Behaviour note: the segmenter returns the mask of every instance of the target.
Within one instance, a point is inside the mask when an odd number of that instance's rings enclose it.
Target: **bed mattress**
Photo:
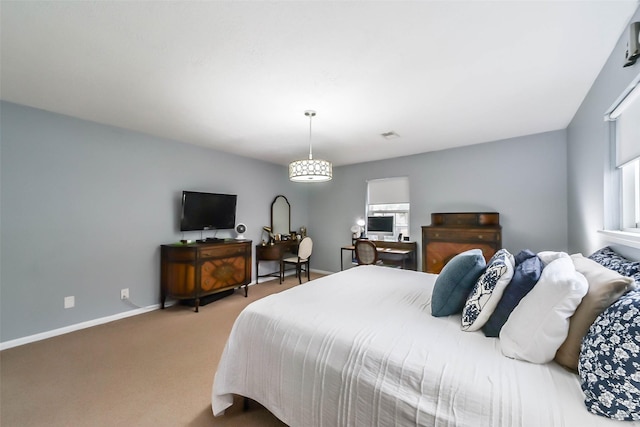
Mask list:
[[[376,266],[361,266],[327,276],[252,303],[240,314],[233,327],[215,376],[212,393],[213,415],[221,415],[232,403],[234,394],[248,397],[260,403],[286,424],[293,426],[489,426],[493,427],[542,426],[618,426],[622,423],[589,413],[584,405],[578,376],[565,370],[554,362],[541,365],[510,359],[502,355],[497,338],[486,338],[482,332],[463,332],[460,326],[460,315],[438,318],[430,315],[430,300],[436,275]],[[626,422],[625,426],[640,426],[638,422]]]

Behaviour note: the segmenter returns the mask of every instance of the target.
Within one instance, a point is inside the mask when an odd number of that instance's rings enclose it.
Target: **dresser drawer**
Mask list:
[[[196,248],[182,247],[166,248],[162,247],[162,255],[165,260],[169,262],[193,262],[196,258]]]
[[[425,250],[426,254],[424,262],[423,270],[429,273],[439,273],[446,264],[455,256],[460,253],[473,249],[480,249],[487,263],[496,251],[495,245],[478,242],[444,242],[434,241],[427,244]]]
[[[228,246],[220,246],[208,248],[200,248],[199,253],[200,258],[221,258],[242,255],[246,253],[246,247],[241,245],[234,245]]]
[[[284,249],[281,245],[276,244],[272,245],[256,245],[256,256],[258,260],[277,260],[279,261],[284,253]]]
[[[481,241],[496,242],[500,240],[500,235],[497,231],[483,230],[472,230],[450,229],[452,230],[444,229],[430,229],[425,232],[426,236],[425,237],[430,240],[451,241],[457,241],[461,242],[470,241]]]

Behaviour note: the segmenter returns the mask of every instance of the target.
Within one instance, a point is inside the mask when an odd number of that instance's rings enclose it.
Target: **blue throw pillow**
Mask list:
[[[618,420],[631,421],[640,421],[640,291],[632,291],[623,296],[602,313],[591,326],[582,344],[578,368],[582,389],[585,394],[585,405],[591,413]]]
[[[505,290],[495,310],[483,328],[484,334],[489,337],[498,337],[501,329],[506,322],[511,313],[519,303],[529,292],[539,280],[543,267],[543,263],[539,257],[529,250],[523,250],[515,256],[516,265],[514,275],[508,286]]]
[[[447,316],[461,312],[469,294],[478,279],[483,272],[486,266],[486,262],[480,249],[473,249],[457,255],[448,262],[437,277],[432,295],[431,308],[432,315],[436,317]]]

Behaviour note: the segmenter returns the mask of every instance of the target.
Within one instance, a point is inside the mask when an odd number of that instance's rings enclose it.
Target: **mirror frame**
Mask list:
[[[274,235],[279,234],[284,234],[289,235],[291,232],[291,211],[290,204],[287,198],[283,195],[277,195],[274,199],[271,205],[271,230]],[[273,220],[278,218],[277,213],[284,212],[285,206],[287,210],[286,217],[279,220],[275,221]],[[276,230],[276,223],[277,221],[278,225],[286,223],[287,224],[286,231],[283,232],[279,226]],[[280,208],[279,205],[283,205]]]

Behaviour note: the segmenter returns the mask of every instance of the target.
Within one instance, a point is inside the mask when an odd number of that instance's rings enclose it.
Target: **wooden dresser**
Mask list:
[[[470,212],[468,213],[431,213],[431,225],[422,227],[423,271],[430,273],[439,273],[449,260],[459,253],[476,248],[481,249],[487,262],[494,253],[500,249],[502,244],[501,227],[499,223],[499,213],[491,212]]]
[[[161,308],[164,308],[166,298],[170,297],[178,299],[193,299],[195,303],[195,311],[198,312],[200,301],[202,297],[245,285],[245,298],[247,294],[247,287],[251,280],[252,256],[252,246],[250,240],[213,243],[172,244],[161,246]]]

